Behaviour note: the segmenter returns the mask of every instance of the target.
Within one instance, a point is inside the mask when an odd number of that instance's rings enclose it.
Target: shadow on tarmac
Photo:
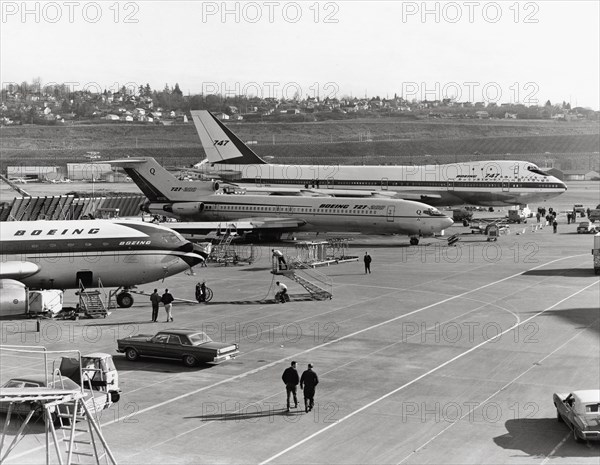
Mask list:
[[[555,317],[557,316],[563,319],[567,320],[576,325],[577,329],[582,329],[589,328],[598,332],[600,332],[600,312],[598,308],[589,307],[591,308],[578,308],[555,310],[550,310],[544,313],[542,316],[551,317]]]
[[[262,410],[258,408],[254,412],[252,406],[245,406],[245,411],[219,414],[212,414],[184,417],[184,419],[200,419],[203,421],[234,421],[249,420],[266,417],[283,416],[296,416],[305,412],[301,409],[292,410],[288,412],[286,408]]]
[[[560,423],[554,418],[522,418],[505,421],[505,427],[508,432],[504,435],[493,438],[495,444],[505,449],[520,450],[528,456],[540,457],[546,457],[553,449],[570,431],[568,426]],[[553,457],[592,457],[597,458],[600,448],[600,444],[591,442],[576,444],[572,436],[563,445],[553,452]]]
[[[188,367],[184,366],[182,361],[177,359],[167,360],[159,358],[146,357],[142,356],[139,360],[133,361],[128,361],[124,355],[112,357],[114,364],[118,371],[124,370],[131,371],[139,371],[163,373],[199,372],[212,367],[214,365],[203,363],[199,363],[193,367]]]
[[[521,275],[525,276],[554,276],[573,277],[577,278],[584,277],[594,277],[594,270],[592,265],[590,261],[590,268],[572,268],[556,269],[544,270],[543,269],[526,271]]]

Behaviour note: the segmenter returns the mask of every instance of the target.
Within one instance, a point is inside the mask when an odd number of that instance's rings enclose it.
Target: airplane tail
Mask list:
[[[266,164],[266,162],[262,159],[244,143],[231,131],[213,115],[208,110],[192,110],[191,114],[193,121],[208,159],[209,163],[226,164]]]
[[[198,200],[200,196],[211,195],[214,191],[212,183],[208,181],[183,181],[178,179],[165,169],[153,157],[143,157],[145,158],[115,160],[111,160],[110,164],[116,166],[122,167],[144,194],[151,202],[184,202],[194,200]]]

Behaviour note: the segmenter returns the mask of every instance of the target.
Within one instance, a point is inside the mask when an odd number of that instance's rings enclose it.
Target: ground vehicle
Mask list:
[[[111,355],[104,353],[91,353],[81,357],[81,372],[83,379],[83,388],[108,393],[109,395],[107,408],[112,403],[116,403],[120,398],[120,392],[118,374]],[[60,371],[62,375],[66,376],[76,383],[81,386],[82,384],[80,377],[79,363],[76,358],[62,357],[60,365]]]
[[[452,209],[453,214],[452,218],[455,223],[459,222],[463,222],[463,226],[468,226],[473,217],[473,212],[468,210],[465,208],[461,208],[457,209]]]
[[[527,221],[527,217],[524,211],[519,209],[512,209],[508,211],[508,222],[515,223],[526,223]]]
[[[581,217],[585,217],[585,213],[586,211],[583,205],[581,204],[574,204],[573,208],[573,212],[577,214],[578,212],[580,216]]]
[[[233,357],[239,353],[238,344],[234,343],[225,343],[215,342],[204,332],[191,329],[175,329],[161,331],[154,335],[137,335],[117,340],[118,347],[117,351],[125,354],[126,358],[131,361],[137,360],[141,356],[145,356],[174,359],[181,359],[184,365],[191,367],[199,363],[220,363]]]
[[[65,376],[58,376],[51,378],[47,386],[44,375],[34,375],[11,379],[2,386],[4,388],[28,388],[47,387],[72,391],[80,391],[81,387],[71,379]],[[92,410],[100,411],[111,406],[110,397],[106,392],[84,389],[84,395],[83,399],[88,409]],[[30,412],[32,408],[36,408],[36,404],[23,403],[13,404],[13,413],[24,415]],[[54,422],[56,419],[57,413],[72,415],[68,405],[58,405],[52,414]],[[0,402],[0,412],[6,412],[9,404]],[[84,409],[80,406],[77,413],[79,415],[84,415]],[[39,415],[43,410],[38,403]]]
[[[597,231],[596,225],[595,227],[593,223],[592,223],[588,221],[582,221],[584,222],[580,222],[577,228],[577,233],[579,234],[584,233],[596,233]]]
[[[553,397],[553,401],[557,411],[557,421],[564,422],[572,429],[575,441],[580,442],[583,440],[600,440],[600,390],[582,390],[569,393],[555,393]]]

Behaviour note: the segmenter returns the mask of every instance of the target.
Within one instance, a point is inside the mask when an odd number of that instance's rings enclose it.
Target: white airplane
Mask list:
[[[0,222],[0,280],[16,280],[33,289],[69,289],[98,287],[100,281],[103,287],[116,287],[124,289],[117,296],[117,304],[122,307],[130,307],[134,300],[128,290],[136,285],[152,282],[181,272],[203,261],[204,257],[194,252],[195,247],[178,233],[162,226],[145,223],[126,223],[103,220],[80,220],[76,221],[16,221]],[[0,295],[0,307],[10,306]]]
[[[250,189],[269,189],[314,188],[324,191],[337,190],[336,195],[347,195],[348,190],[364,190],[388,193],[407,199],[419,200],[435,206],[467,204],[485,206],[525,205],[529,203],[542,201],[566,192],[566,185],[557,178],[540,170],[535,164],[523,161],[490,160],[438,165],[406,166],[356,166],[292,165],[270,164],[264,161],[223,124],[207,110],[194,110],[191,114],[207,158],[195,166],[201,173],[219,177]]]
[[[419,237],[432,235],[440,232],[453,224],[452,220],[433,207],[419,202],[377,196],[344,198],[318,195],[308,189],[301,192],[297,189],[296,195],[251,195],[243,193],[224,193],[222,189],[215,191],[216,184],[208,181],[180,181],[152,158],[113,160],[110,165],[121,166],[150,200],[144,209],[149,213],[174,217],[186,221],[252,221],[266,225],[273,222],[284,225],[286,229],[316,232],[358,232],[370,234],[403,234],[411,236],[411,244],[417,245]],[[169,227],[177,228],[177,223],[170,223]],[[191,233],[188,227],[185,233]]]

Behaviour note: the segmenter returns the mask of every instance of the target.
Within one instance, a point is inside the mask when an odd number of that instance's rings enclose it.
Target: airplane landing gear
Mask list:
[[[414,236],[413,236],[411,237],[410,238],[410,245],[418,245],[419,241],[419,238]]]
[[[122,308],[128,308],[132,306],[134,302],[133,296],[128,292],[123,292],[119,293],[116,297],[116,301],[118,306]]]

